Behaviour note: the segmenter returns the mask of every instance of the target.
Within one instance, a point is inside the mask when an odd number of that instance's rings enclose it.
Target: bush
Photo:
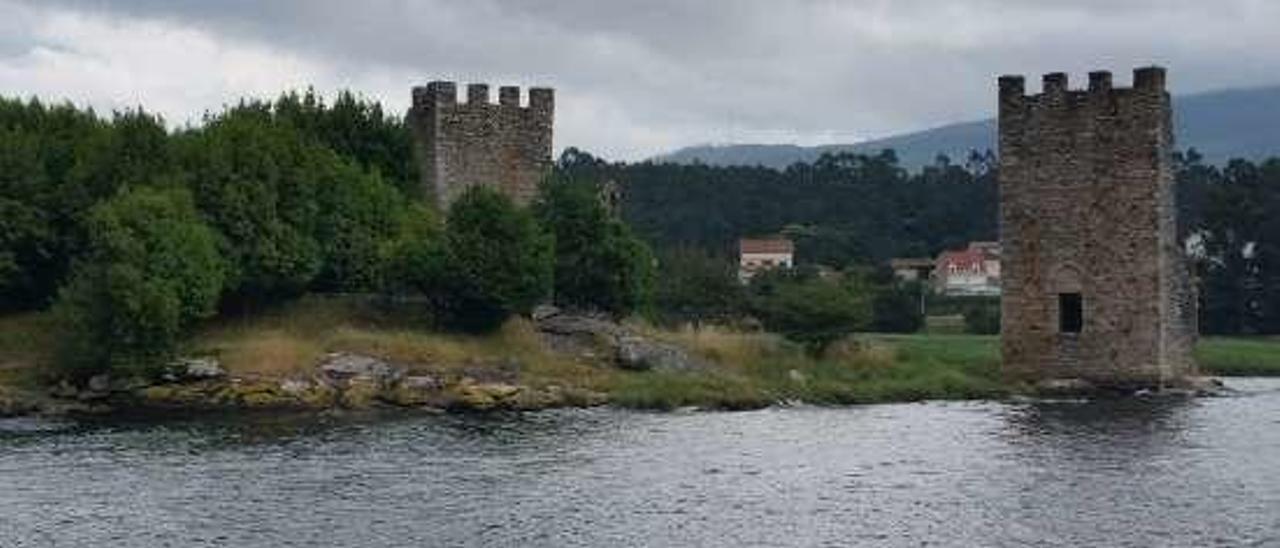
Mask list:
[[[867,328],[871,319],[870,300],[866,294],[857,293],[838,283],[814,275],[780,271],[758,275],[753,282],[752,310],[767,329],[781,334],[788,338],[806,345],[811,352],[819,353],[830,343],[852,332]]]
[[[446,269],[447,254],[444,246],[443,227],[432,211],[421,204],[408,207],[400,217],[395,236],[381,245],[382,265],[382,285],[384,292],[394,296],[413,293],[430,294],[442,286]]]
[[[473,185],[450,208],[444,235],[444,271],[428,291],[439,313],[449,326],[469,331],[493,331],[511,315],[528,313],[550,293],[553,281],[554,241],[541,229],[531,213],[514,205],[507,197],[487,187]]]
[[[599,199],[595,185],[567,180],[552,180],[544,185],[536,210],[544,228],[554,236],[555,249],[554,296],[556,304],[566,307],[604,311],[620,317],[646,305],[650,297],[653,278],[653,257],[647,246],[633,235],[628,227],[609,213]]]
[[[659,263],[662,275],[656,278],[654,294],[655,312],[659,320],[668,323],[719,321],[729,320],[743,312],[745,299],[744,288],[737,276],[736,264],[726,259],[712,256],[697,248],[676,248],[662,254]]]
[[[89,247],[85,259],[77,264],[70,282],[61,292],[54,312],[67,336],[60,362],[72,376],[83,377],[110,370],[146,375],[154,372],[172,354],[183,331],[199,320],[214,315],[225,280],[226,266],[219,253],[216,233],[200,221],[190,196],[184,191],[165,191],[141,188],[125,192],[93,209],[89,219]]]
[[[354,164],[331,155],[323,172],[318,195],[318,212],[315,239],[321,248],[322,268],[313,284],[315,289],[328,292],[364,292],[376,290],[382,283],[384,263],[383,246],[397,234],[407,206],[406,201],[398,190],[383,181],[376,175],[363,172]]]
[[[919,283],[904,284],[900,283],[895,283],[879,289],[876,293],[872,303],[873,313],[872,329],[878,332],[891,333],[913,333],[919,331],[925,321],[920,308],[920,292],[924,290]]]
[[[985,300],[969,304],[963,314],[966,333],[988,335],[999,334],[1001,326],[1000,300],[996,300]]]
[[[318,209],[316,196],[319,182],[326,179],[322,174],[334,161],[332,152],[318,145],[305,142],[296,130],[282,125],[273,125],[266,114],[248,109],[230,111],[211,121],[201,131],[181,135],[184,168],[199,208],[209,222],[227,241],[226,255],[232,260],[233,275],[228,285],[238,298],[251,302],[295,296],[305,290],[320,272],[324,259],[320,245],[315,238]]]

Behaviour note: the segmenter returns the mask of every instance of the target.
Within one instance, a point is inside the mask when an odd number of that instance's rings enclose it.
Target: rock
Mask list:
[[[413,390],[438,390],[443,388],[443,383],[436,377],[428,375],[412,375],[404,378],[401,382],[401,387]]]
[[[10,394],[2,387],[0,387],[0,418],[19,416],[24,415],[34,410],[34,406],[22,400],[14,394]]]
[[[168,384],[151,386],[139,390],[136,395],[144,405],[163,407],[181,406],[185,407],[192,406],[208,406],[212,401],[206,391],[193,386],[187,385]]]
[[[561,310],[557,307],[545,304],[536,306],[532,311],[530,316],[535,323],[560,314]]]
[[[296,396],[302,406],[309,408],[316,409],[333,408],[337,403],[338,393],[333,387],[323,384],[318,383],[313,385],[310,389]]]
[[[544,317],[535,321],[539,331],[552,334],[566,336],[609,337],[618,337],[626,334],[626,330],[605,316],[589,314],[572,314],[558,313],[554,315]]]
[[[1194,395],[1201,396],[1221,396],[1231,394],[1233,391],[1220,379],[1212,377],[1198,376],[1193,376],[1186,379],[1187,388],[1193,391]]]
[[[403,375],[402,370],[384,361],[372,357],[360,355],[343,353],[330,353],[318,367],[319,371],[329,380],[343,382],[348,382],[354,379],[369,379],[382,386],[389,386],[400,380]]]
[[[300,397],[308,391],[313,389],[315,385],[309,381],[305,380],[291,379],[286,379],[281,381],[279,387],[282,392],[291,396]]]
[[[380,397],[381,400],[391,404],[407,407],[443,407],[446,403],[443,392],[444,384],[441,380],[433,376],[425,375],[406,376],[400,383],[393,388],[385,391]]]
[[[64,379],[49,389],[49,393],[53,398],[68,399],[75,399],[80,391],[68,380]]]
[[[347,382],[345,387],[338,393],[338,403],[343,407],[350,409],[365,409],[371,407],[382,394],[382,388],[374,378],[368,377],[356,377]]]
[[[199,381],[204,380],[220,379],[226,377],[227,373],[222,367],[217,359],[212,357],[200,357],[196,358],[184,358],[177,360],[171,365],[171,369],[179,380]]]
[[[111,377],[107,374],[99,374],[90,378],[87,384],[88,390],[95,392],[106,392],[110,390],[111,384]]]
[[[1096,386],[1088,381],[1078,378],[1057,378],[1053,379],[1045,379],[1036,383],[1035,387],[1037,392],[1043,395],[1080,395],[1093,393],[1097,391]]]
[[[510,400],[522,391],[523,387],[502,383],[477,383],[473,379],[463,378],[453,389],[452,407],[471,410],[487,410],[502,406],[513,407],[515,402]]]
[[[622,368],[632,370],[686,371],[704,368],[706,364],[693,358],[686,351],[671,345],[649,340],[638,336],[628,335],[618,339],[616,354],[617,364]]]

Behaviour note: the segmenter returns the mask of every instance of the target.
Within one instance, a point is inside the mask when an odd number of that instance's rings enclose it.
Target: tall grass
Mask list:
[[[691,405],[738,409],[791,401],[821,404],[839,404],[930,399],[962,399],[1000,396],[1007,391],[999,379],[999,365],[987,339],[957,336],[962,345],[935,343],[926,338],[882,336],[854,337],[834,344],[823,356],[813,357],[797,346],[770,334],[734,332],[715,328],[687,329],[658,335],[692,350],[696,354],[717,364],[711,372],[648,374],[626,376],[614,392],[616,404],[640,407],[669,408]]]
[[[413,315],[413,311],[392,309],[361,300],[308,297],[244,319],[225,319],[207,327],[192,339],[188,352],[217,355],[229,372],[242,375],[287,377],[309,373],[327,352],[348,352],[380,357],[407,368],[410,373],[457,377],[470,376],[520,383],[540,388],[552,385],[600,391],[609,389],[614,371],[591,362],[549,352],[529,320],[514,318],[492,334],[474,335],[434,331]]]
[[[185,344],[184,354],[215,354],[229,371],[241,376],[282,377],[309,374],[326,352],[349,352],[377,356],[405,366],[415,373],[516,383],[537,388],[555,387],[609,394],[613,404],[627,407],[667,409],[688,406],[734,409],[755,408],[782,402],[832,404],[999,397],[1009,390],[1000,380],[999,337],[938,333],[906,335],[859,334],[833,344],[819,357],[776,335],[715,327],[664,330],[645,324],[629,325],[649,336],[686,349],[709,366],[689,372],[623,372],[607,365],[611,356],[562,354],[550,350],[528,320],[513,319],[496,332],[480,336],[433,331],[411,309],[387,308],[366,300],[309,297],[242,317],[223,317],[203,327]],[[0,317],[0,384],[14,385],[34,380],[58,343],[49,314],[34,313]],[[1223,375],[1280,375],[1280,338],[1203,338],[1195,353],[1204,373]]]

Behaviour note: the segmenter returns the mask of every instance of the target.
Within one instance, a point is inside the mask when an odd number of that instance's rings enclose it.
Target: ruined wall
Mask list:
[[[1171,99],[1165,88],[1165,70],[1154,67],[1135,70],[1133,88],[1113,88],[1109,72],[1090,73],[1088,90],[1069,90],[1065,73],[1044,75],[1042,94],[1028,96],[1022,77],[1008,76],[999,79],[1000,215],[1003,260],[1002,351],[1005,370],[1012,378],[1082,378],[1107,385],[1159,385],[1173,382],[1195,371],[1191,351],[1195,338],[1195,301],[1186,260],[1176,235],[1172,153]],[[1059,293],[1080,293],[1084,321],[1079,333],[1060,333]]]
[[[469,186],[478,184],[494,186],[521,204],[528,204],[536,195],[539,183],[552,167],[552,133],[554,113],[554,90],[546,88],[530,88],[527,106],[521,106],[520,88],[516,87],[500,87],[498,104],[489,103],[489,86],[482,84],[468,84],[466,103],[458,103],[455,83],[438,81],[413,89],[413,103],[408,115],[408,121],[415,136],[415,148],[421,168],[422,185],[427,196],[443,210]]]

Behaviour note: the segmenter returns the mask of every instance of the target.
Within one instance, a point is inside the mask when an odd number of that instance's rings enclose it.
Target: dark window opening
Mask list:
[[[1060,332],[1065,333],[1080,333],[1083,325],[1083,319],[1082,298],[1080,293],[1061,293],[1059,296],[1059,320]]]

